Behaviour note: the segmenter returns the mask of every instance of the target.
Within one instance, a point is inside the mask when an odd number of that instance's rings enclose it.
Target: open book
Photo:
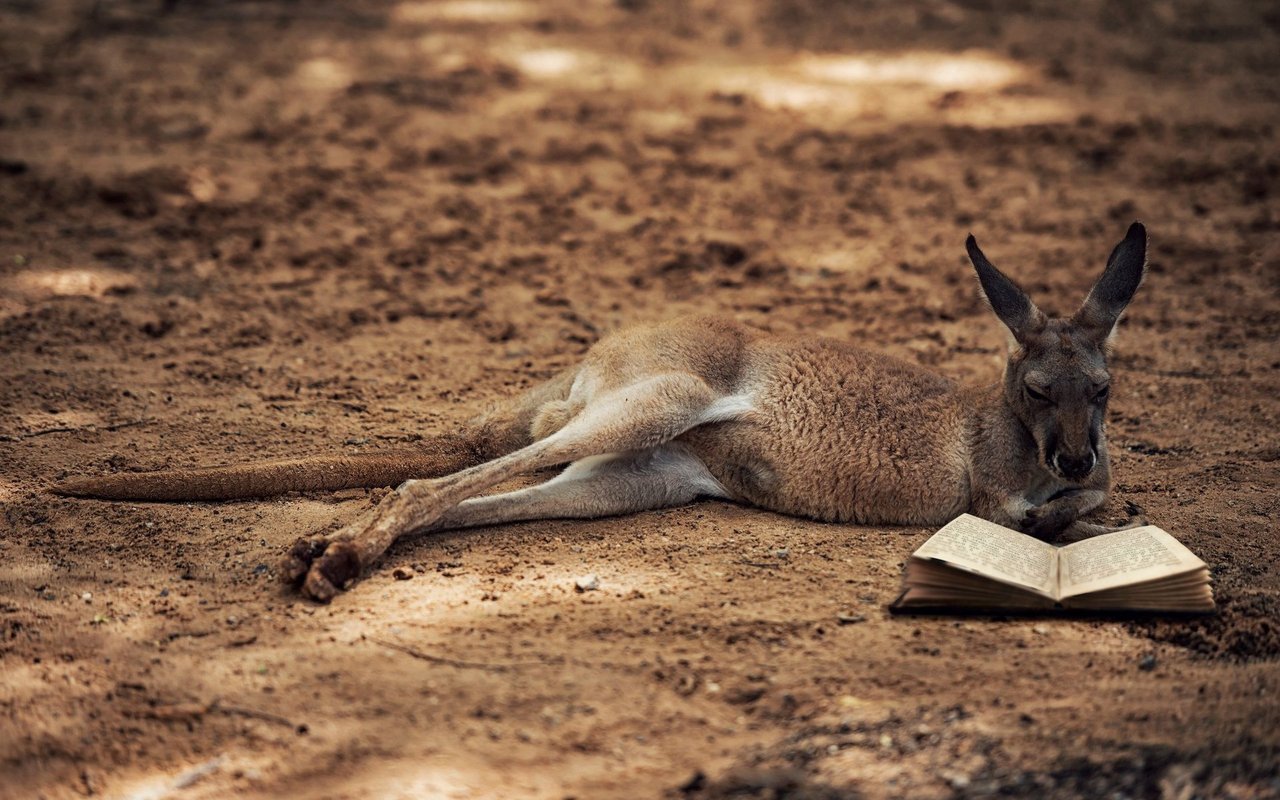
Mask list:
[[[934,613],[983,610],[990,611],[1052,609],[1212,612],[1214,605],[1207,565],[1166,532],[1152,525],[1129,529],[1059,547],[965,513],[942,528],[916,551],[907,561],[904,591],[890,607],[892,611],[926,611]]]

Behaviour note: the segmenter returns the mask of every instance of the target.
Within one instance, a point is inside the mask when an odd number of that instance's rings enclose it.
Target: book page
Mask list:
[[[921,587],[912,586],[896,599],[891,609],[912,609],[922,611],[928,610],[937,613],[984,613],[990,611],[1015,610],[1047,610],[1056,607],[1052,599],[1032,593],[1019,594],[1014,596],[998,593],[954,592],[927,586]]]
[[[1075,609],[1134,610],[1163,612],[1211,613],[1216,609],[1207,567],[1187,573],[1158,579],[1141,584],[1088,593],[1064,600],[1064,607]]]
[[[1039,593],[949,565],[940,561],[912,558],[906,564],[905,586],[909,591],[909,597],[913,605],[920,605],[926,600],[936,605],[979,607],[985,605],[1017,608],[1036,608],[1053,607],[1055,601]]]
[[[1047,596],[1053,596],[1057,586],[1057,548],[1031,537],[968,514],[963,514],[942,528],[912,555],[917,558],[939,560],[960,568],[986,576],[1001,582],[1029,589]]]
[[[1061,596],[1066,597],[1149,581],[1158,578],[1206,568],[1205,564],[1168,533],[1154,526],[1137,528],[1099,536],[1072,544],[1062,549],[1060,555]]]

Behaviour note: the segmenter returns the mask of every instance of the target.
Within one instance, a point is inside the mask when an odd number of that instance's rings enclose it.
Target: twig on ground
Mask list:
[[[301,732],[305,731],[305,726],[296,724],[287,718],[273,713],[247,708],[222,704],[219,700],[214,700],[209,707],[210,712],[218,712],[229,715],[255,719],[288,727]]]
[[[248,708],[223,704],[219,698],[203,703],[177,703],[156,706],[130,715],[165,721],[198,719],[212,713],[219,713],[253,719],[288,727],[302,733],[306,732],[306,726],[297,724],[282,716],[269,712]]]
[[[100,430],[113,432],[125,428],[141,425],[151,421],[145,418],[101,426],[91,424],[84,426],[60,426],[13,434],[6,434],[0,435],[0,441],[16,442],[25,439],[60,433],[70,433],[87,432]]]
[[[506,672],[520,667],[535,666],[541,666],[551,663],[561,663],[557,660],[543,660],[517,663],[497,664],[459,660],[426,653],[411,646],[372,637],[364,637],[369,641],[384,647],[402,652],[414,658],[441,665],[464,669],[475,669],[494,672]]]
[[[173,781],[172,788],[178,790],[189,788],[203,779],[217,772],[221,767],[224,761],[224,756],[220,755],[181,774]]]

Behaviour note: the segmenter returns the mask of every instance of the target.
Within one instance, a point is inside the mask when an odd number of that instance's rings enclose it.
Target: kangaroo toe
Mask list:
[[[312,563],[301,586],[301,592],[317,602],[326,603],[358,577],[362,568],[357,547],[352,542],[346,541],[337,541],[329,543],[323,554]]]
[[[1125,508],[1128,518],[1126,525],[1135,527],[1142,526],[1149,524],[1145,511],[1139,504],[1126,500],[1125,504]]]
[[[314,561],[319,558],[329,544],[329,540],[322,537],[302,537],[297,540],[282,559],[279,568],[280,577],[282,582],[291,585],[299,585],[310,569]]]

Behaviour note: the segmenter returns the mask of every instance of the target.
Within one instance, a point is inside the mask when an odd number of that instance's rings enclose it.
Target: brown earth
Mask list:
[[[0,4],[0,668],[0,795],[155,797],[1280,797],[1280,568],[1276,560],[1280,442],[1280,16],[1271,3],[1138,2],[663,2],[36,2]],[[969,230],[1052,311],[1070,312],[1132,218],[1152,231],[1151,272],[1120,332],[1110,426],[1116,483],[1109,518],[1131,501],[1211,563],[1223,614],[1202,623],[888,617],[904,558],[929,531],[817,524],[718,502],[594,522],[540,522],[399,543],[370,577],[326,607],[280,589],[271,571],[296,536],[353,521],[376,491],[215,504],[106,503],[55,498],[43,490],[63,476],[323,453],[380,451],[455,427],[490,400],[554,373],[609,329],[693,311],[719,311],[776,331],[807,330],[875,347],[971,381],[998,377],[1003,335],[977,299],[961,245]],[[601,589],[577,594],[574,578],[595,573]]]

